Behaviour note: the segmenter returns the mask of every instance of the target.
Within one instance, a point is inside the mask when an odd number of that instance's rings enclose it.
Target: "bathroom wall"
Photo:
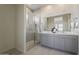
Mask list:
[[[16,42],[15,46],[17,47],[15,48],[22,52],[24,52],[24,40],[26,39],[25,36],[25,25],[24,12],[24,5],[23,4],[20,4],[16,5],[16,39],[15,43]]]
[[[51,4],[53,5],[48,5],[44,7],[43,7],[40,9],[34,12],[37,16],[46,17],[55,16],[64,14],[68,13],[72,13],[75,17],[75,15],[77,15],[75,11],[79,11],[75,9],[79,9],[76,7],[79,5],[73,4],[53,4],[55,5]],[[73,13],[74,13],[75,14],[73,14]]]
[[[26,51],[27,40],[28,41],[35,39],[34,38],[34,23],[32,11],[26,6],[28,5],[21,4],[20,5],[16,5],[16,46],[15,44],[16,48],[17,49],[22,52],[25,53]]]
[[[4,52],[15,47],[15,5],[8,5],[4,4],[6,5],[2,4],[2,6],[0,3],[0,52]]]
[[[13,5],[9,4],[11,5],[6,4],[8,5],[4,4],[6,5],[3,4],[1,5],[0,6],[0,52],[4,52],[9,50],[15,48],[22,52],[25,52],[26,48],[25,50],[26,46],[26,39],[27,41],[26,36],[26,32],[27,28],[26,25],[28,25],[28,22],[26,22],[27,18],[26,19],[26,14],[28,10],[24,9],[28,7],[23,4],[17,4]],[[29,24],[30,22],[29,27],[30,27],[29,30],[30,32],[34,33],[34,24],[32,16],[32,12],[30,11],[29,10],[30,15],[29,16],[29,21],[30,19]],[[31,33],[32,36],[29,35],[31,39],[33,39],[32,35],[33,36]]]

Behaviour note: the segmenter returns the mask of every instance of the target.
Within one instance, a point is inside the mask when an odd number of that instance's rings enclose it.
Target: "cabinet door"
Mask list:
[[[48,39],[49,35],[47,34],[41,34],[40,38],[41,37],[40,39],[40,43],[43,45],[48,46],[48,41],[49,37]]]
[[[40,43],[45,46],[52,48],[54,48],[54,37],[50,34],[43,34],[45,35],[41,34],[41,36]]]
[[[76,53],[78,52],[78,36],[75,36],[73,42],[73,52]]]
[[[50,34],[48,38],[48,47],[53,48],[55,47],[55,37],[54,36]]]
[[[64,50],[64,39],[60,36],[56,36],[55,43],[55,48],[57,49]]]
[[[74,46],[74,40],[72,36],[68,36],[64,38],[64,47],[66,51],[73,52]]]
[[[77,53],[78,45],[78,40],[77,36],[68,36],[66,37],[65,37],[64,41],[64,45],[65,51],[74,52],[72,53]]]

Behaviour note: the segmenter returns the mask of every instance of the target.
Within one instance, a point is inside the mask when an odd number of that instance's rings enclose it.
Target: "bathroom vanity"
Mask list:
[[[39,33],[40,40],[40,44],[44,46],[46,46],[50,48],[58,49],[64,51],[75,53],[78,53],[78,35],[74,33],[59,33],[45,32],[41,32],[43,33]]]

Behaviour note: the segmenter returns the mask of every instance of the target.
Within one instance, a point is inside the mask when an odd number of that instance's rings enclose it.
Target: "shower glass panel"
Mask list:
[[[33,47],[34,43],[34,26],[33,15],[31,11],[32,10],[26,9],[26,49],[31,49],[29,48]]]

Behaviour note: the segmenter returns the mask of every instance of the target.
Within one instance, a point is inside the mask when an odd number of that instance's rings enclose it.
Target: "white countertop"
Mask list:
[[[79,33],[69,32],[56,32],[56,33],[44,31],[45,32],[40,32],[38,33],[45,34],[56,34],[67,35],[79,35]]]

